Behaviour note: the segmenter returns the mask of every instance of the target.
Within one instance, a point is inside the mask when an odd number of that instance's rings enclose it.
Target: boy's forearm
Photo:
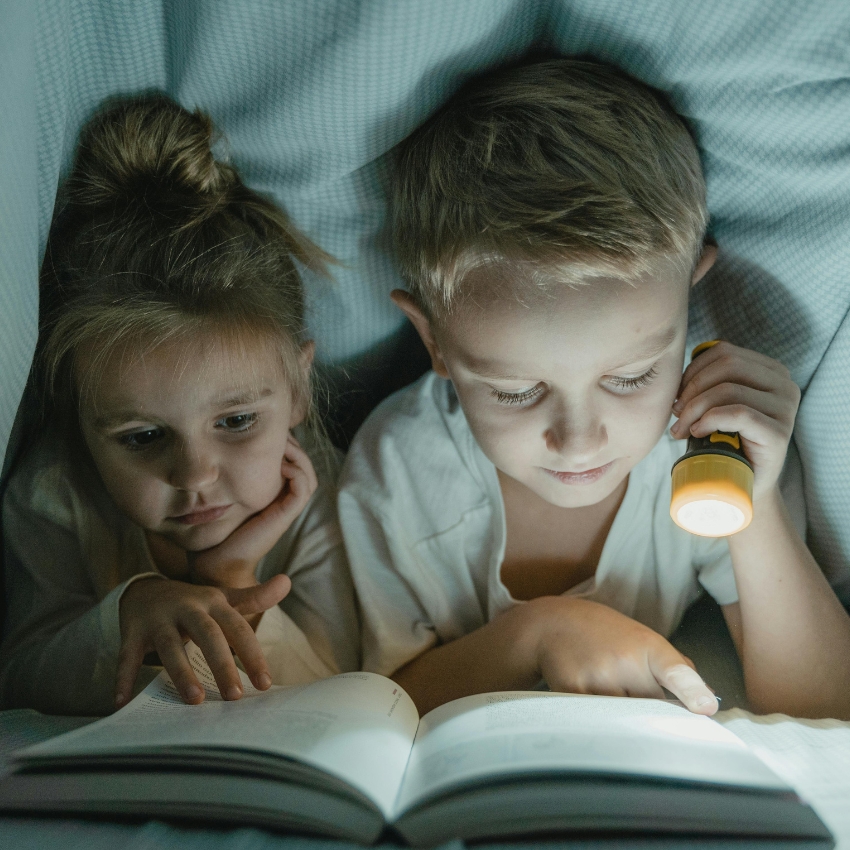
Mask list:
[[[451,700],[474,694],[502,690],[533,688],[540,680],[536,659],[537,639],[534,623],[536,611],[536,599],[509,610],[475,631],[456,640],[427,651],[395,672],[392,677],[411,696],[421,715]]]
[[[756,710],[767,712],[777,711],[802,716],[821,716],[850,717],[850,620],[805,544],[796,532],[778,489],[772,491],[755,505],[755,516],[750,527],[728,539],[739,596],[742,626],[742,661],[749,700]]]

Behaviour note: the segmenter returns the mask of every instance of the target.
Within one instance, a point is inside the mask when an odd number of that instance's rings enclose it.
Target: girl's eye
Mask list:
[[[234,433],[244,432],[249,430],[255,425],[259,418],[259,414],[254,412],[250,413],[245,413],[224,417],[215,424],[222,427],[226,431]]]
[[[121,435],[119,438],[119,442],[126,447],[132,450],[140,450],[150,447],[162,438],[164,432],[159,428],[152,428]]]
[[[514,393],[501,391],[491,387],[491,393],[500,404],[509,405],[522,405],[538,397],[544,390],[538,385],[528,389]]]
[[[615,376],[611,377],[610,382],[619,389],[630,391],[641,389],[651,383],[657,374],[656,366],[652,366],[645,374],[632,378],[626,378]]]

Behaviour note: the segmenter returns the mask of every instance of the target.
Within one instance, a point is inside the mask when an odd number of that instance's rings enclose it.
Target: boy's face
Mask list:
[[[396,293],[395,300],[415,323],[431,353],[435,372],[451,379],[468,422],[479,446],[497,468],[552,505],[568,508],[594,505],[613,493],[637,463],[649,453],[667,427],[681,379],[686,338],[688,294],[691,283],[671,263],[659,262],[652,273],[629,282],[611,278],[594,279],[582,287],[552,286],[547,294],[523,286],[520,297],[486,297],[501,288],[497,280],[488,288],[489,269],[480,269],[465,281],[473,295],[437,326],[432,327],[406,294]],[[695,279],[705,273],[714,255],[701,264]]]

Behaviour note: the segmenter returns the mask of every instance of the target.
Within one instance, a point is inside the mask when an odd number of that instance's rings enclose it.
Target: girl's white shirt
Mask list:
[[[519,602],[513,598],[499,577],[507,540],[504,506],[496,470],[475,442],[451,383],[432,372],[379,405],[355,437],[340,478],[339,515],[362,615],[364,669],[388,675],[427,649],[468,634]],[[671,467],[687,446],[666,434],[630,473],[626,494],[606,540],[595,575],[567,593],[604,603],[669,637],[703,587],[723,606],[738,599],[727,540],[696,537],[675,526],[669,515]],[[792,446],[782,489],[798,527],[804,526],[801,467]]]
[[[0,703],[4,707],[30,707],[55,714],[105,714],[113,709],[116,665],[120,646],[119,602],[122,594],[133,581],[159,572],[151,557],[143,531],[120,513],[96,477],[88,476],[83,487],[71,471],[65,452],[57,442],[43,441],[19,463],[11,478],[3,503],[7,614],[6,631],[0,652]],[[319,478],[319,486],[305,509],[256,569],[260,582],[284,571],[292,579],[292,589],[282,603],[264,614],[256,631],[275,684],[300,684],[360,667],[358,615],[335,509],[335,475],[337,467]],[[147,666],[138,677],[137,689],[145,685],[160,669]]]

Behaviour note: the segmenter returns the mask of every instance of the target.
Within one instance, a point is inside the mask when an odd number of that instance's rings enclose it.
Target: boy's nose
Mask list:
[[[552,418],[545,431],[544,438],[547,448],[552,452],[561,456],[571,465],[579,465],[592,461],[607,442],[606,429],[600,419],[594,415],[592,411],[586,409],[581,411],[561,412]]]
[[[199,447],[185,444],[178,447],[173,456],[169,477],[169,483],[177,489],[193,491],[200,491],[214,483],[218,477],[218,463],[214,453]]]

